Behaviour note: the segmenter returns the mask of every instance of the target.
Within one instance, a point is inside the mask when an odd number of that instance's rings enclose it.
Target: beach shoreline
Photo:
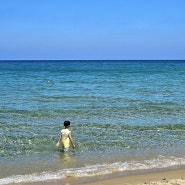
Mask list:
[[[130,185],[140,185],[138,184],[147,185],[173,185],[177,184],[180,185],[184,185],[185,183],[185,169],[179,169],[177,170],[170,170],[158,172],[147,173],[135,175],[131,175],[120,177],[113,178],[102,180],[101,180],[83,184],[85,185]]]
[[[147,170],[145,171],[139,171],[133,174],[132,172],[128,172],[127,174],[123,174],[119,173],[99,176],[89,177],[82,177],[78,178],[76,177],[74,178],[69,176],[64,179],[58,180],[50,180],[39,182],[34,182],[28,183],[30,182],[24,183],[12,183],[8,185],[14,185],[18,184],[23,185],[71,185],[185,185],[185,168],[180,169],[169,169],[158,171],[152,172]]]

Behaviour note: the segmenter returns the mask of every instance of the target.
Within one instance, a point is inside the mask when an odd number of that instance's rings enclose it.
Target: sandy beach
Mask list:
[[[109,179],[97,181],[91,183],[87,183],[84,185],[185,185],[185,170],[173,170],[171,171],[160,172],[154,173],[146,174],[129,176],[116,178]]]

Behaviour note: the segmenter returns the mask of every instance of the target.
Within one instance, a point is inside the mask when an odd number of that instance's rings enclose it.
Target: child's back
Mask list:
[[[60,137],[56,145],[57,147],[59,146],[61,141],[62,141],[62,145],[64,150],[64,152],[67,152],[68,151],[70,146],[70,141],[74,150],[75,146],[71,135],[71,130],[70,132],[68,128],[70,127],[70,121],[64,121],[64,123],[65,129],[62,129],[61,132]]]

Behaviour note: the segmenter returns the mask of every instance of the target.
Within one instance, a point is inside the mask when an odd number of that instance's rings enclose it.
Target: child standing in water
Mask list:
[[[56,147],[60,147],[59,146],[62,140],[62,145],[65,153],[66,152],[69,150],[70,143],[70,141],[74,150],[75,146],[71,135],[71,130],[70,132],[68,128],[70,127],[70,121],[64,121],[64,126],[65,128],[61,130],[61,132],[58,142],[57,141]]]

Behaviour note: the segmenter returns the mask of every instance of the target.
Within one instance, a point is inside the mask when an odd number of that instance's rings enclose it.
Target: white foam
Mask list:
[[[102,175],[110,174],[114,172],[119,172],[139,170],[143,170],[161,168],[165,168],[178,165],[185,165],[185,159],[183,158],[176,158],[174,157],[166,158],[162,156],[158,156],[160,157],[150,160],[139,161],[121,162],[109,164],[106,164],[92,165],[84,167],[78,168],[72,168],[59,170],[55,172],[48,172],[36,173],[24,175],[17,175],[4,178],[0,179],[0,184],[3,185],[7,184],[14,183],[14,184],[19,183],[34,182],[52,180],[59,179],[63,179],[69,176],[72,177],[84,177]]]

